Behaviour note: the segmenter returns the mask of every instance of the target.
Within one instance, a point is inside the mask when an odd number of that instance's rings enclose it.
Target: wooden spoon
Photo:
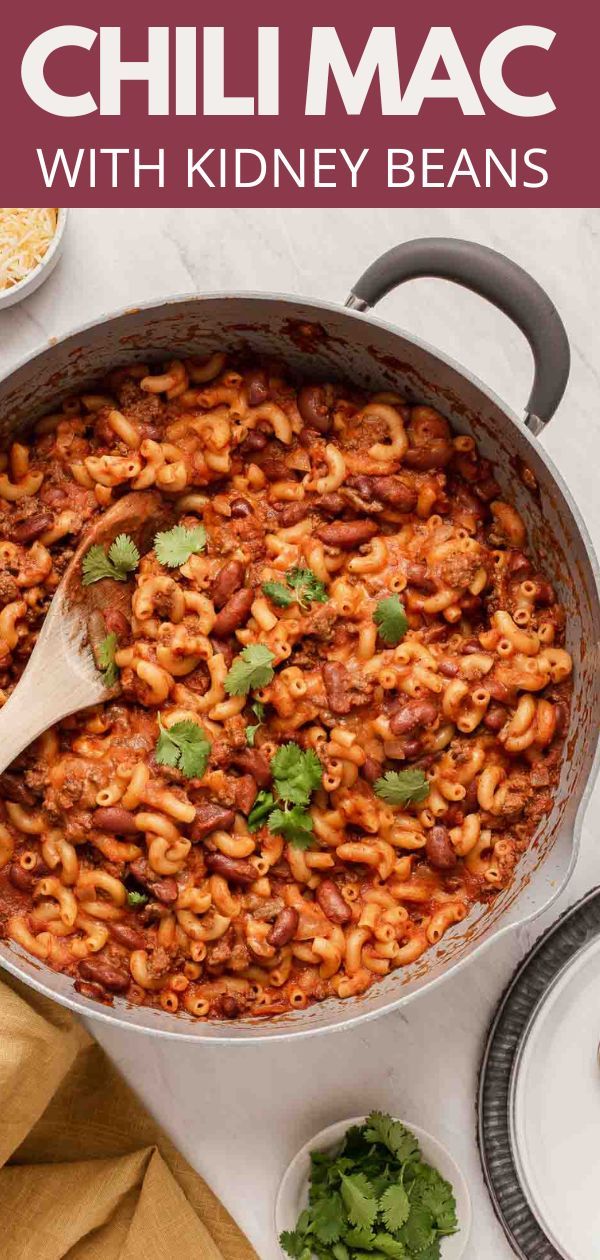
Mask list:
[[[122,582],[107,578],[88,586],[82,586],[81,560],[93,544],[110,545],[120,533],[126,533],[134,540],[141,556],[150,549],[155,533],[173,524],[174,512],[157,492],[129,493],[97,518],[77,549],[54,595],[35,646],[20,680],[0,713],[0,773],[42,733],[64,717],[117,695],[118,685],[108,689],[95,662],[91,644],[104,637],[102,614],[110,609],[118,609],[130,614],[132,581]]]

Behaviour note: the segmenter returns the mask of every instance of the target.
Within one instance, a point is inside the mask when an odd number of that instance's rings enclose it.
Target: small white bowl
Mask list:
[[[360,1116],[338,1122],[322,1130],[305,1144],[290,1163],[281,1181],[275,1205],[275,1224],[277,1239],[283,1231],[294,1230],[301,1211],[308,1206],[308,1193],[311,1167],[310,1152],[315,1151],[333,1153],[336,1147],[340,1147],[345,1134],[350,1127],[363,1124],[366,1117]],[[442,1260],[460,1260],[464,1253],[470,1233],[472,1215],[470,1197],[464,1176],[449,1151],[436,1139],[412,1123],[402,1121],[418,1139],[424,1161],[432,1165],[452,1185],[456,1201],[459,1226],[459,1232],[442,1239]]]
[[[9,288],[0,290],[0,311],[5,309],[19,302],[29,296],[43,284],[55,268],[63,249],[64,237],[68,214],[68,210],[64,208],[58,208],[56,231],[44,256],[38,265],[25,275],[19,283]]]

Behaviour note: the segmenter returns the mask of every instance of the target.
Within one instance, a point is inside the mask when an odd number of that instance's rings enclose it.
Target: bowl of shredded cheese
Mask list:
[[[67,217],[67,210],[63,208],[0,208],[0,310],[17,303],[37,289],[50,275],[58,261],[62,248]]]

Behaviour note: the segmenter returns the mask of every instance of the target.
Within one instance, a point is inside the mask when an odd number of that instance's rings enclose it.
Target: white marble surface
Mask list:
[[[512,1253],[493,1215],[481,1177],[475,1141],[475,1083],[484,1032],[496,1002],[513,968],[546,922],[600,879],[596,830],[600,815],[600,791],[596,791],[588,810],[581,859],[568,891],[545,918],[492,945],[462,973],[399,1012],[349,1032],[290,1044],[235,1047],[177,1046],[119,1032],[93,1022],[90,1026],[190,1161],[200,1170],[252,1240],[262,1260],[279,1260],[272,1224],[273,1201],[281,1173],[298,1146],[324,1125],[376,1106],[414,1120],[448,1144],[465,1171],[473,1192],[474,1224],[466,1260],[508,1260]],[[569,331],[573,352],[572,378],[566,398],[542,440],[565,476],[600,551],[600,396],[598,334],[600,319],[600,211],[199,211],[174,209],[167,211],[73,210],[62,264],[46,286],[23,305],[0,314],[0,371],[5,372],[20,356],[87,319],[141,300],[191,289],[270,289],[343,301],[351,284],[378,252],[413,236],[449,234],[474,239],[503,250],[534,273],[556,300]],[[389,296],[380,307],[382,315],[405,326],[471,367],[517,410],[523,406],[530,388],[530,355],[519,333],[500,315],[472,295],[435,281],[422,281]]]

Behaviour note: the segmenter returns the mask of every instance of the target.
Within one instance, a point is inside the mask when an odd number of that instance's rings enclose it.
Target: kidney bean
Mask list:
[[[432,700],[425,698],[414,698],[393,713],[389,724],[391,732],[395,735],[408,735],[420,727],[430,726],[437,719],[438,711],[436,703]]]
[[[6,771],[0,775],[0,798],[29,807],[35,806],[36,802],[36,798],[23,781],[23,779],[14,772]]]
[[[256,781],[251,774],[244,774],[238,779],[235,786],[235,800],[236,808],[245,815],[249,814],[256,799],[258,789]]]
[[[232,858],[221,853],[207,854],[206,864],[209,870],[224,877],[234,883],[248,885],[257,881],[258,875],[256,867],[246,860]]]
[[[426,850],[427,860],[431,866],[441,870],[448,870],[455,866],[458,858],[451,842],[447,828],[442,825],[436,825],[427,833]]]
[[[382,774],[382,764],[375,758],[367,756],[362,767],[362,773],[369,783],[374,783]]]
[[[23,544],[31,542],[51,527],[54,518],[51,512],[39,512],[32,515],[21,523],[13,527],[12,532],[12,538],[15,542]]]
[[[289,479],[290,474],[290,470],[288,466],[284,461],[273,456],[268,456],[261,460],[259,465],[267,480],[271,482]]]
[[[466,795],[461,802],[461,807],[465,815],[471,813],[478,811],[479,807],[478,798],[478,788],[477,779],[474,779],[467,787]]]
[[[225,563],[219,571],[213,583],[211,595],[215,608],[220,609],[228,600],[242,585],[245,573],[244,565],[240,560],[234,559]]]
[[[316,900],[326,916],[330,921],[340,925],[347,923],[351,918],[351,912],[338,887],[332,880],[325,879],[321,881],[316,891]]]
[[[178,899],[178,889],[176,881],[171,877],[156,877],[145,858],[139,858],[130,863],[129,868],[130,873],[140,885],[144,888],[155,898],[164,904],[170,904]]]
[[[281,910],[276,919],[267,937],[267,942],[276,949],[280,949],[292,940],[297,930],[299,921],[299,916],[298,912],[294,907],[288,906]]]
[[[332,712],[336,714],[347,714],[351,707],[348,692],[348,679],[346,667],[340,662],[331,661],[323,665],[321,671],[329,706]]]
[[[246,621],[254,599],[254,592],[252,588],[242,588],[230,597],[219,612],[213,627],[214,634],[218,637],[226,637]]]
[[[116,635],[118,639],[128,637],[130,632],[130,624],[127,618],[123,612],[117,609],[108,609],[104,614],[104,619],[107,631]]]
[[[174,878],[170,877],[164,877],[152,881],[150,885],[153,894],[156,899],[166,905],[174,903],[178,899],[179,892],[177,884]]]
[[[408,583],[428,593],[435,590],[435,584],[431,578],[427,575],[427,565],[423,562],[410,562],[407,567],[406,574]]]
[[[230,503],[231,517],[233,519],[243,519],[248,517],[252,512],[251,506],[245,498],[236,498]]]
[[[320,527],[316,532],[320,540],[329,546],[345,549],[350,549],[361,545],[378,533],[378,525],[369,519],[347,522],[334,522]]]
[[[76,979],[73,986],[76,992],[91,1000],[104,1002],[106,999],[106,993],[102,986],[98,984]]]
[[[124,992],[130,985],[130,974],[114,966],[103,959],[96,957],[91,959],[85,959],[79,963],[79,974],[84,980],[101,985],[103,989],[107,989],[112,992]]]
[[[110,930],[111,934],[117,943],[130,950],[137,950],[144,949],[146,945],[146,941],[144,935],[133,927],[120,923],[110,923]]]
[[[304,520],[307,514],[308,510],[307,504],[303,502],[292,502],[282,506],[279,516],[280,523],[285,528],[290,527]]]
[[[569,721],[569,708],[568,704],[565,700],[559,699],[555,705],[555,713],[556,719],[555,734],[562,736],[567,732]]]
[[[483,724],[487,729],[496,733],[500,731],[504,725],[507,719],[507,711],[505,707],[496,703],[492,703],[489,707],[486,712],[483,719]]]
[[[135,816],[131,811],[119,806],[97,808],[93,815],[93,823],[101,831],[125,835],[140,834],[135,820]]]
[[[340,493],[335,492],[322,495],[316,499],[313,506],[326,515],[338,515],[342,513],[347,506],[346,501]]]
[[[270,764],[264,753],[257,748],[249,748],[234,751],[231,756],[231,764],[251,774],[261,788],[267,787],[271,778]]]
[[[235,820],[235,811],[213,802],[205,802],[196,807],[196,815],[189,832],[190,839],[194,842],[198,842],[215,830],[227,830],[232,827]]]
[[[317,385],[306,385],[299,390],[297,401],[298,409],[305,424],[315,428],[321,433],[328,433],[331,422],[324,387]]]
[[[270,393],[267,378],[265,371],[261,369],[257,369],[247,374],[245,378],[245,384],[247,392],[248,402],[250,406],[257,406],[265,402],[269,399]]]
[[[8,870],[8,878],[11,884],[21,892],[26,893],[31,892],[34,882],[34,872],[23,869],[18,863],[12,863]]]
[[[393,475],[385,476],[369,476],[359,474],[348,479],[346,484],[357,491],[367,502],[377,498],[402,512],[412,511],[416,505],[417,499],[417,493],[415,489],[407,485],[399,478]]]
[[[407,467],[421,471],[425,471],[443,467],[448,464],[453,454],[453,447],[450,439],[438,438],[429,440],[428,445],[410,447],[403,458],[403,464]]]
[[[267,434],[258,429],[249,432],[244,440],[240,445],[238,449],[240,453],[245,456],[249,454],[261,451],[267,446],[269,439]]]

